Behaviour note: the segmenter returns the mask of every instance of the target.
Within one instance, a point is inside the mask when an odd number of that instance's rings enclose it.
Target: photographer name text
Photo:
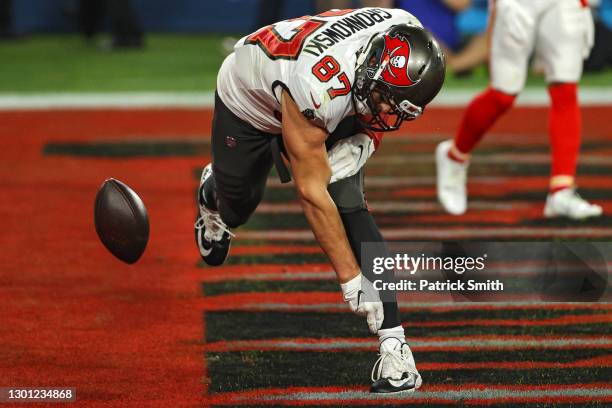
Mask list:
[[[395,282],[386,282],[382,280],[374,280],[373,283],[375,289],[379,291],[384,291],[388,290],[395,291],[504,291],[504,284],[499,280],[494,280],[478,281],[474,280],[458,281],[454,280],[440,281],[430,281],[425,279],[421,279],[417,281],[407,280],[402,280]]]

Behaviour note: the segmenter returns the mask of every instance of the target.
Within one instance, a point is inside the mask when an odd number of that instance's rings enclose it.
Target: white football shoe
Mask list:
[[[546,204],[544,210],[544,215],[546,218],[563,217],[567,217],[574,220],[581,220],[592,217],[600,217],[603,213],[602,207],[598,205],[590,203],[584,199],[576,192],[575,188],[566,188],[559,191],[552,193],[547,196]]]
[[[455,215],[460,215],[466,212],[467,206],[467,175],[469,164],[457,162],[448,157],[448,153],[453,145],[453,140],[442,141],[437,147],[435,154],[436,161],[437,181],[437,194],[439,202],[448,213]]]
[[[389,394],[404,392],[412,392],[419,388],[422,384],[422,380],[420,375],[416,368],[415,362],[409,346],[404,341],[394,337],[389,337],[380,343],[380,350],[379,357],[372,370],[371,378],[373,383],[369,392]]]
[[[231,239],[234,235],[222,220],[218,212],[208,208],[204,191],[204,185],[207,179],[212,176],[212,163],[206,166],[203,170],[198,191],[199,216],[195,223],[195,237],[202,259],[209,265],[214,266],[218,266],[224,263],[228,255],[231,243]]]

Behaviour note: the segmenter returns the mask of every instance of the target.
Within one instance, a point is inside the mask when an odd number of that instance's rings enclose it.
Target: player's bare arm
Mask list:
[[[327,135],[326,131],[312,124],[305,119],[295,103],[286,91],[283,92],[281,101],[283,137],[290,161],[291,167],[299,197],[307,219],[317,240],[331,261],[340,283],[345,283],[357,276],[361,272],[348,242],[338,211],[327,190],[328,185],[331,175],[331,170],[328,163],[325,142]]]

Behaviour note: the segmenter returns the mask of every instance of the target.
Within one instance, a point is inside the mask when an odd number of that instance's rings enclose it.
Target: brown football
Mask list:
[[[119,259],[129,264],[135,263],[144,253],[149,237],[149,221],[146,208],[142,200],[130,187],[118,180],[109,177],[102,185],[96,194],[94,213],[94,219],[96,231],[101,241],[108,250]]]

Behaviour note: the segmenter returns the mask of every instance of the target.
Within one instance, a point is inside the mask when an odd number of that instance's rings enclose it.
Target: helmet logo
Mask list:
[[[403,68],[406,64],[406,58],[402,55],[396,55],[390,59],[390,63],[393,67],[398,68]]]
[[[403,37],[398,36],[392,37],[385,35],[385,47],[380,62],[384,67],[381,74],[381,79],[386,83],[393,86],[408,87],[414,85],[420,81],[420,79],[416,81],[411,78],[408,71],[408,64],[411,52],[410,43]]]

